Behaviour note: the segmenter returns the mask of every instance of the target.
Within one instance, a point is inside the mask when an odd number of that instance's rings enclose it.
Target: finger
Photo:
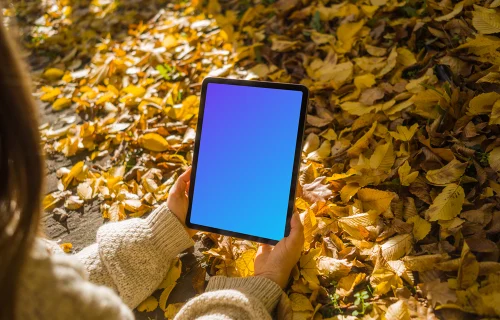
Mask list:
[[[303,245],[304,239],[304,229],[302,223],[298,214],[293,214],[292,218],[291,219],[290,226],[291,228],[289,236],[287,238],[292,242],[293,242],[294,246],[299,246]]]
[[[272,251],[272,246],[265,244],[261,244],[263,245],[260,245],[257,251],[254,263],[256,271],[258,271],[260,267],[262,267],[265,265],[268,258]]]
[[[171,189],[170,193],[175,196],[185,196],[185,195],[187,184],[190,180],[191,167],[189,167],[184,173],[179,176],[174,184]]]
[[[189,166],[184,173],[181,174],[178,179],[184,181],[185,183],[189,183],[190,181],[192,168],[193,167]]]

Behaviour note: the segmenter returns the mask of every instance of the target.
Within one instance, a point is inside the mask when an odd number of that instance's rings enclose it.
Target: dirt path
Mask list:
[[[86,204],[80,209],[75,211],[67,210],[68,216],[66,220],[62,221],[52,213],[44,213],[42,219],[46,228],[45,232],[48,237],[60,243],[68,242],[73,244],[73,252],[75,253],[87,246],[94,243],[97,229],[105,222],[100,211],[101,200],[96,199],[91,202]],[[203,258],[202,251],[207,250],[200,241],[197,241],[194,248],[191,248],[181,254],[181,258],[183,266],[183,271],[177,285],[170,295],[167,304],[184,302],[197,294],[193,288],[192,283],[195,267],[200,264]],[[87,154],[80,154],[74,157],[68,158],[61,155],[49,156],[46,157],[46,188],[45,193],[49,193],[57,190],[58,179],[56,173],[59,168],[64,167],[70,167],[75,163],[86,159]],[[72,114],[73,110],[69,109],[61,113],[54,113],[48,104],[40,103],[40,123],[56,123],[59,118]],[[163,311],[158,308],[153,312],[135,312],[137,320],[156,319],[164,319]],[[102,165],[108,160],[105,158],[99,161]],[[156,291],[155,296],[159,298],[161,291]]]

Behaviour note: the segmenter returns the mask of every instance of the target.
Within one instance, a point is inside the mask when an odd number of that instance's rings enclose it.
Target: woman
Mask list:
[[[22,64],[17,58],[18,54],[0,21],[0,123],[0,242],[0,319],[134,319],[132,310],[156,289],[167,273],[171,260],[178,254],[193,244],[191,237],[195,232],[185,227],[188,199],[186,193],[190,175],[189,169],[180,176],[172,188],[166,202],[145,218],[137,218],[103,225],[97,232],[96,243],[71,256],[65,255],[55,243],[35,236],[40,228],[41,196],[43,181],[43,160],[40,145],[35,103],[32,100],[27,76]],[[267,319],[275,307],[287,283],[291,270],[298,260],[303,244],[303,230],[299,219],[296,215],[292,218],[290,235],[279,242],[275,247],[263,246],[259,248],[255,262],[255,276],[246,278],[228,278],[219,276],[211,278],[205,293],[189,301],[177,315],[177,319]]]

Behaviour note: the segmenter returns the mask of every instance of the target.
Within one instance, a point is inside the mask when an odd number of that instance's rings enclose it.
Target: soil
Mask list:
[[[73,246],[73,253],[78,252],[95,241],[96,233],[97,229],[105,222],[100,211],[100,200],[94,200],[93,202],[87,203],[80,209],[76,211],[67,211],[68,217],[66,221],[62,222],[55,219],[52,213],[44,213],[42,220],[46,228],[45,231],[46,236],[60,243],[70,242]],[[195,273],[196,267],[201,264],[203,257],[202,251],[207,250],[199,240],[193,247],[180,254],[183,267],[183,271],[178,283],[170,295],[166,304],[184,302],[195,296],[196,293],[192,285],[192,279]],[[46,170],[45,193],[50,193],[57,190],[58,179],[56,173],[59,168],[64,167],[70,167],[77,162],[86,159],[87,154],[80,154],[71,158],[67,158],[61,155],[47,156],[45,160],[46,164]],[[54,113],[48,104],[39,103],[40,117],[40,124],[47,123],[56,124],[58,119],[70,115],[75,114],[74,110],[68,109],[62,112]],[[156,319],[164,319],[163,311],[158,308],[153,312],[141,312],[134,310],[137,320]],[[99,161],[102,165],[109,159],[105,158]],[[159,298],[161,291],[157,291],[154,295]]]

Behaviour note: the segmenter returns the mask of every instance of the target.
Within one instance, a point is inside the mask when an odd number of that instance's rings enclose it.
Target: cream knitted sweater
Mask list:
[[[162,205],[144,219],[138,218],[112,223],[107,223],[98,229],[96,243],[84,249],[73,256],[64,254],[54,242],[42,239],[36,240],[31,254],[25,265],[21,279],[17,308],[17,318],[25,320],[30,319],[50,320],[67,319],[134,319],[131,309],[134,308],[157,288],[166,275],[172,258],[194,244],[182,225],[166,206]],[[189,301],[177,315],[175,319],[270,319],[270,313],[275,307],[282,293],[280,287],[268,279],[259,277],[239,278],[229,278],[217,276],[210,279],[206,292]]]

